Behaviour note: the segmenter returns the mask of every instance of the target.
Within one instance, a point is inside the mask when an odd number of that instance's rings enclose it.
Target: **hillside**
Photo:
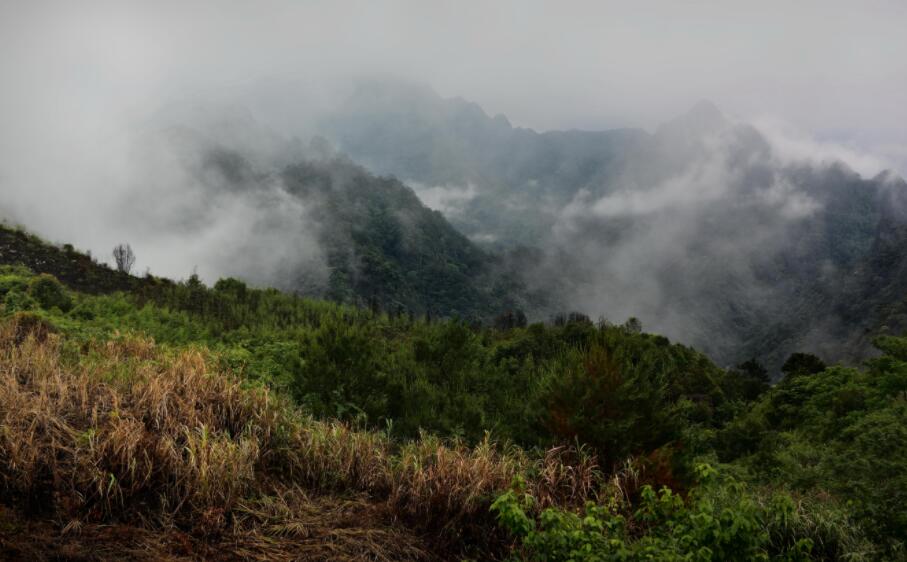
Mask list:
[[[137,278],[110,268],[105,264],[99,263],[89,255],[77,251],[70,245],[57,246],[50,244],[21,228],[13,228],[0,223],[0,265],[22,265],[37,273],[50,273],[74,289],[85,293],[109,293],[117,291],[129,291],[139,286],[143,282]]]
[[[208,289],[196,276],[179,283],[155,279],[136,284],[135,290],[93,296],[64,290],[46,270],[40,277],[19,266],[6,266],[0,287],[5,314],[40,313],[65,333],[85,339],[108,338],[126,330],[139,332],[162,344],[178,346],[205,345],[220,351],[250,379],[261,381],[288,393],[314,413],[385,429],[405,438],[417,437],[422,428],[479,442],[489,429],[502,438],[527,446],[548,445],[556,434],[566,439],[583,430],[584,419],[553,419],[548,407],[534,401],[547,402],[549,393],[584,392],[581,372],[575,380],[559,382],[562,369],[581,369],[586,349],[605,345],[617,355],[613,358],[598,357],[601,362],[626,361],[634,366],[619,384],[636,397],[619,408],[644,407],[649,411],[663,410],[658,416],[683,416],[682,412],[669,412],[666,405],[691,394],[711,410],[727,400],[721,389],[722,371],[696,351],[629,326],[595,325],[584,315],[559,316],[554,325],[528,324],[516,315],[504,316],[493,325],[475,325],[458,318],[442,320],[343,305],[286,294],[272,289],[255,289],[236,279],[222,279]],[[608,439],[611,458],[633,450],[634,444],[617,442],[617,436],[601,434],[594,439]],[[643,417],[638,418],[640,437],[648,441],[668,443],[671,434],[645,430]],[[47,255],[63,251],[33,239]],[[577,407],[569,401],[558,408]],[[110,276],[120,275],[101,267]]]
[[[836,302],[836,306],[843,318],[863,332],[856,344],[857,349],[875,334],[895,335],[907,332],[907,259],[903,251],[907,244],[907,189],[892,189],[886,194],[881,207],[881,216],[871,250],[866,258],[862,260],[857,271]]]
[[[283,169],[281,177],[287,192],[305,202],[311,216],[317,217],[319,238],[330,273],[324,296],[338,302],[374,306],[391,312],[450,317],[487,321],[502,313],[527,307],[527,293],[518,275],[502,266],[496,257],[479,248],[451,226],[441,214],[425,207],[412,190],[393,178],[373,176],[343,157],[327,160],[302,162]]]
[[[127,293],[80,293],[20,266],[2,266],[0,278],[0,554],[38,560],[199,559],[424,560],[497,559],[578,560],[681,560],[694,554],[704,560],[903,560],[903,527],[898,520],[906,471],[904,439],[888,438],[907,426],[902,402],[905,340],[891,337],[877,343],[884,354],[864,371],[826,366],[814,356],[793,356],[784,364],[785,379],[772,389],[757,363],[724,372],[695,350],[640,331],[637,323],[596,325],[580,314],[559,317],[551,324],[470,327],[461,321],[414,319],[252,288],[232,278],[207,288],[195,277],[180,283],[158,281]]]

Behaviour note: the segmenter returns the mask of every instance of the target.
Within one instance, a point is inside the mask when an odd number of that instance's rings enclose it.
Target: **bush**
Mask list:
[[[67,291],[59,281],[54,276],[47,274],[41,274],[32,279],[29,285],[29,295],[32,296],[43,309],[49,310],[55,307],[64,312],[66,312],[72,308],[72,301]]]
[[[27,284],[25,280],[18,276],[8,275],[0,276],[0,297],[6,296],[11,292],[23,292],[27,290]]]
[[[523,491],[523,483],[517,479],[513,488],[498,497],[491,507],[500,525],[519,540],[516,559],[539,561],[567,560],[577,562],[665,560],[670,561],[693,560],[703,561],[810,560],[818,538],[838,547],[861,545],[858,529],[839,525],[832,531],[814,524],[815,517],[802,511],[802,506],[786,495],[778,493],[764,499],[730,477],[719,478],[716,471],[707,465],[700,465],[696,468],[703,482],[686,499],[664,486],[657,492],[650,486],[643,487],[635,506],[616,496],[604,505],[589,502],[580,514],[551,507],[533,516],[534,498]],[[859,553],[837,551],[830,553],[832,558],[860,559]]]
[[[3,302],[5,312],[10,313],[21,311],[28,311],[37,308],[38,304],[30,295],[24,292],[11,291],[6,294]]]

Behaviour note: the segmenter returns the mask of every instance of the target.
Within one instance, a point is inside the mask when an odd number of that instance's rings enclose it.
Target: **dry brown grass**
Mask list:
[[[429,436],[398,447],[380,433],[355,431],[344,424],[311,420],[263,388],[247,388],[230,374],[216,372],[217,360],[203,349],[164,351],[145,338],[125,337],[83,347],[76,357],[61,357],[61,336],[32,321],[17,318],[0,326],[0,501],[29,522],[26,532],[5,533],[0,523],[0,554],[18,552],[25,558],[105,560],[123,558],[293,560],[419,560],[453,557],[473,547],[492,549],[498,540],[488,508],[491,501],[518,474],[530,474],[529,485],[543,505],[576,505],[593,498],[604,483],[592,457],[564,448],[535,461],[516,449],[503,451],[488,440],[475,448]],[[109,538],[111,526],[127,530],[123,544]],[[36,551],[28,551],[30,531],[34,540]]]

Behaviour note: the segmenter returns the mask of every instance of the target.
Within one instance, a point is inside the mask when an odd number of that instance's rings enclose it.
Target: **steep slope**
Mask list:
[[[907,239],[907,184],[904,180],[890,174],[882,174],[877,179],[889,187],[883,194],[880,206],[880,217],[871,250],[860,262],[855,272],[836,301],[836,309],[844,320],[857,328],[850,333],[849,346],[854,354],[866,348],[866,344],[879,334],[893,335],[907,333]]]
[[[881,324],[877,315],[900,297],[875,290],[871,277],[897,279],[893,247],[883,241],[904,224],[904,216],[884,216],[892,193],[906,191],[902,181],[884,177],[862,178],[843,164],[800,161],[790,158],[754,127],[727,119],[715,106],[705,101],[651,133],[639,130],[538,132],[512,127],[504,117],[489,117],[476,105],[460,99],[442,99],[427,88],[385,81],[364,83],[337,113],[323,123],[323,132],[357,160],[375,169],[412,181],[421,197],[434,202],[468,237],[500,247],[533,245],[541,252],[526,272],[527,281],[561,297],[558,304],[616,320],[638,315],[646,326],[703,349],[725,366],[756,356],[776,370],[791,351],[807,348],[829,359],[856,359],[869,349],[864,331]],[[885,304],[860,308],[868,298],[885,300]],[[847,309],[860,310],[864,320],[857,323]]]

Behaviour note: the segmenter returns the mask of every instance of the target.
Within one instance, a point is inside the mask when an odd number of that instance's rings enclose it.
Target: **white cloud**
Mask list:
[[[463,213],[464,208],[477,194],[476,186],[471,183],[464,186],[449,185],[427,186],[418,182],[408,181],[407,183],[416,193],[424,205],[443,214],[449,218],[455,218]]]
[[[775,150],[776,155],[785,163],[806,162],[814,164],[827,165],[837,162],[843,162],[856,172],[865,177],[873,177],[884,170],[896,168],[896,164],[884,156],[881,150],[871,153],[859,147],[840,143],[818,140],[812,136],[777,118],[764,116],[754,119],[753,124],[769,141]]]
[[[817,201],[808,195],[796,189],[792,183],[783,178],[772,183],[769,187],[758,192],[758,196],[766,205],[775,209],[783,218],[791,220],[806,218],[814,213],[822,207]]]

